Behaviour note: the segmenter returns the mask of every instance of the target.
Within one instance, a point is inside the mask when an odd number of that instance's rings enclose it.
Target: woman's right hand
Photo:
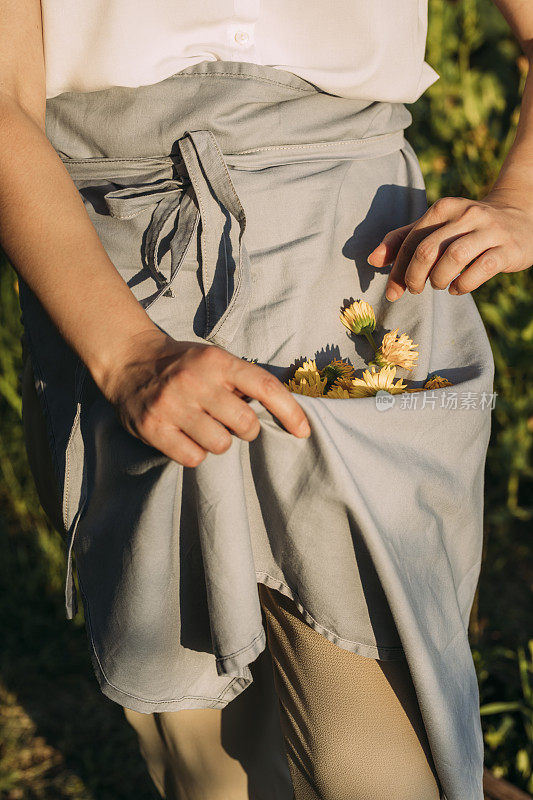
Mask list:
[[[243,397],[257,398],[293,434],[302,439],[311,433],[304,411],[283,383],[262,367],[242,359],[215,345],[199,342],[178,341],[159,330],[149,329],[131,337],[125,354],[101,382],[100,389],[115,409],[119,419],[127,431],[184,466],[196,467],[209,452],[219,454],[228,450],[232,442],[231,431],[242,440],[250,441],[256,438],[260,430],[259,418]]]

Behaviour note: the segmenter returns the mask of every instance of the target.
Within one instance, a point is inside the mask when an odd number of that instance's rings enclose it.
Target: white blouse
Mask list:
[[[133,87],[157,82],[189,66],[205,60],[247,61],[290,71],[332,94],[344,97],[409,103],[417,100],[425,90],[439,78],[439,74],[424,60],[427,34],[427,0],[212,0],[41,0],[47,98],[66,91],[92,91],[116,85]]]

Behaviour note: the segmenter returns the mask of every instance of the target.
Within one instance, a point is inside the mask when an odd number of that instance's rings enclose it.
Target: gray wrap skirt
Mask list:
[[[19,281],[25,351],[45,427],[46,459],[36,437],[27,436],[28,454],[43,504],[63,536],[67,549],[66,616],[76,614],[72,554],[75,560],[94,669],[103,692],[114,701],[141,712],[224,707],[253,681],[249,666],[267,646],[257,589],[258,581],[291,597],[312,627],[340,647],[376,659],[407,658],[438,773],[447,800],[482,800],[483,749],[477,680],[468,639],[468,623],[481,564],[484,461],[490,432],[494,364],[487,335],[471,295],[454,297],[427,284],[423,292],[389,304],[384,295],[388,271],[371,268],[366,257],[388,231],[421,217],[428,205],[419,161],[403,133],[413,120],[404,103],[347,99],[331,95],[290,72],[246,62],[204,61],[150,86],[63,93],[46,101],[46,133],[76,185],[108,255],[152,320],[175,339],[210,342],[257,363],[285,381],[305,358],[315,358],[319,368],[335,357],[349,360],[359,377],[373,353],[364,338],[350,336],[338,318],[341,305],[358,298],[373,304],[378,322],[376,336],[399,327],[419,345],[419,360],[411,376],[420,385],[435,371],[450,380],[454,387],[401,395],[383,411],[373,397],[346,399],[294,395],[305,411],[313,431],[307,440],[295,438],[255,398],[249,402],[261,421],[261,434],[250,444],[236,437],[224,455],[209,454],[197,468],[185,468],[127,432],[77,356],[67,345],[28,286]],[[50,501],[50,462],[57,491]],[[33,412],[26,402],[27,430]]]

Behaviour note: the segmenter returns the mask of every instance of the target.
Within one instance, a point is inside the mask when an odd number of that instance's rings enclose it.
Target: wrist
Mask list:
[[[533,181],[524,180],[523,176],[519,177],[514,173],[508,171],[505,173],[500,173],[500,176],[491,188],[482,199],[482,202],[492,203],[504,207],[519,209],[533,218]]]
[[[168,341],[168,335],[154,324],[140,329],[135,329],[130,333],[113,342],[111,346],[103,348],[91,358],[87,359],[86,365],[95,383],[103,394],[109,399],[113,397],[117,380],[122,370],[130,363],[138,359],[140,354],[162,349]]]

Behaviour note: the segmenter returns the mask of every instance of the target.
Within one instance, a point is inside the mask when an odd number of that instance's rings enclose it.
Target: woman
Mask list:
[[[497,272],[526,269],[533,260],[529,199],[532,81],[528,79],[518,135],[494,187],[482,201],[445,197],[428,209],[420,166],[403,133],[412,120],[407,109],[438,76],[423,59],[426,27],[425,3],[338,3],[324,11],[297,3],[240,3],[228,7],[170,3],[69,3],[6,0],[2,35],[1,244],[18,273],[24,333],[23,409],[27,451],[42,503],[67,545],[66,616],[77,611],[70,555],[74,552],[95,673],[106,696],[124,706],[160,795],[178,798],[412,798],[482,799],[482,744],[476,679],[466,629],[480,566],[483,464],[489,435],[493,364],[488,341],[470,292]],[[335,356],[361,370],[374,354],[341,331],[337,307],[356,297],[374,306],[381,332],[404,329],[418,341],[420,357],[410,376],[418,382],[439,371],[470,401],[457,408],[441,390],[404,393],[408,400],[381,413],[373,398],[295,397],[283,384],[306,356],[321,366]],[[517,0],[499,2],[529,58],[533,17]]]

